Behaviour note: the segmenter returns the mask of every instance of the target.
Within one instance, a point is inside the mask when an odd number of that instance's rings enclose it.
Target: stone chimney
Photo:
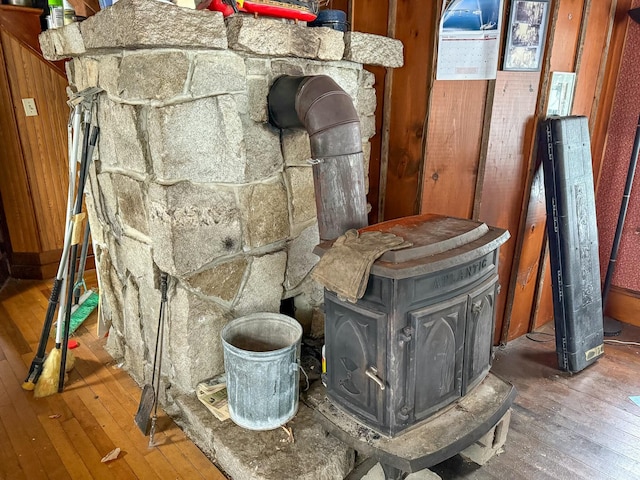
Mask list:
[[[101,129],[98,151],[88,179],[87,205],[100,282],[102,329],[108,329],[108,350],[140,384],[150,382],[160,300],[159,271],[170,274],[169,303],[162,377],[165,403],[175,403],[180,395],[192,395],[197,383],[224,371],[220,331],[229,320],[253,312],[279,312],[282,300],[293,298],[298,319],[308,331],[313,317],[320,318],[323,290],[308,277],[318,258],[311,251],[319,243],[308,135],[302,130],[280,131],[268,123],[267,96],[271,84],[279,75],[329,75],[351,96],[360,118],[365,175],[370,151],[369,139],[374,135],[376,98],[373,74],[362,68],[364,63],[394,67],[402,65],[402,44],[396,40],[355,32],[346,34],[327,28],[311,28],[277,19],[237,15],[224,19],[219,12],[190,10],[154,0],[122,0],[83,22],[44,32],[39,39],[46,59],[72,58],[66,66],[71,87],[79,91],[92,86],[102,87],[97,107],[97,122]]]

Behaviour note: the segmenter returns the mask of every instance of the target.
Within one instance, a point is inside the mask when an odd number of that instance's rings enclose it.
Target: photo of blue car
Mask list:
[[[500,0],[452,0],[445,8],[443,23],[443,29],[449,31],[476,31],[497,30],[500,11]]]

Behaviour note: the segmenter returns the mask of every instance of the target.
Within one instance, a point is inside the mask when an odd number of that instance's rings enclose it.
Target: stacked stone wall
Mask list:
[[[41,34],[42,50],[49,59],[72,57],[66,66],[70,85],[76,91],[98,86],[97,119],[101,132],[98,151],[89,174],[87,204],[102,294],[102,320],[109,329],[108,349],[140,384],[150,381],[160,299],[157,281],[161,270],[171,275],[163,382],[182,393],[192,393],[197,383],[224,371],[220,331],[229,320],[252,312],[278,312],[283,299],[294,297],[299,319],[308,328],[322,301],[322,290],[308,276],[318,259],[311,250],[319,242],[308,135],[302,130],[281,131],[268,124],[267,97],[270,85],[281,75],[330,75],[352,98],[360,117],[366,175],[370,148],[369,139],[374,135],[376,99],[372,74],[362,68],[368,54],[358,54],[358,42],[367,45],[372,63],[397,66],[403,50],[399,42],[376,36],[380,48],[371,50],[370,38],[350,34],[351,47],[342,32],[249,16],[233,16],[225,22],[218,12],[188,10],[152,0],[123,0],[86,21]]]

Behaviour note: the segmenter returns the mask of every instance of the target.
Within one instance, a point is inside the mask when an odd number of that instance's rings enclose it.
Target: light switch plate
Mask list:
[[[37,116],[38,114],[34,98],[23,98],[22,101],[26,117],[27,116]]]

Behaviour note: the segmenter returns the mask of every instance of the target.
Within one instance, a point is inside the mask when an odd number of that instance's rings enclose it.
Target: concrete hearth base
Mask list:
[[[229,476],[235,480],[340,480],[346,477],[353,468],[355,455],[354,451],[334,437],[325,433],[324,429],[313,417],[313,410],[301,402],[296,417],[286,425],[292,429],[294,441],[290,443],[287,433],[282,429],[263,432],[250,431],[237,426],[230,420],[220,422],[192,395],[175,397],[173,405],[164,407],[168,412],[194,442]]]

